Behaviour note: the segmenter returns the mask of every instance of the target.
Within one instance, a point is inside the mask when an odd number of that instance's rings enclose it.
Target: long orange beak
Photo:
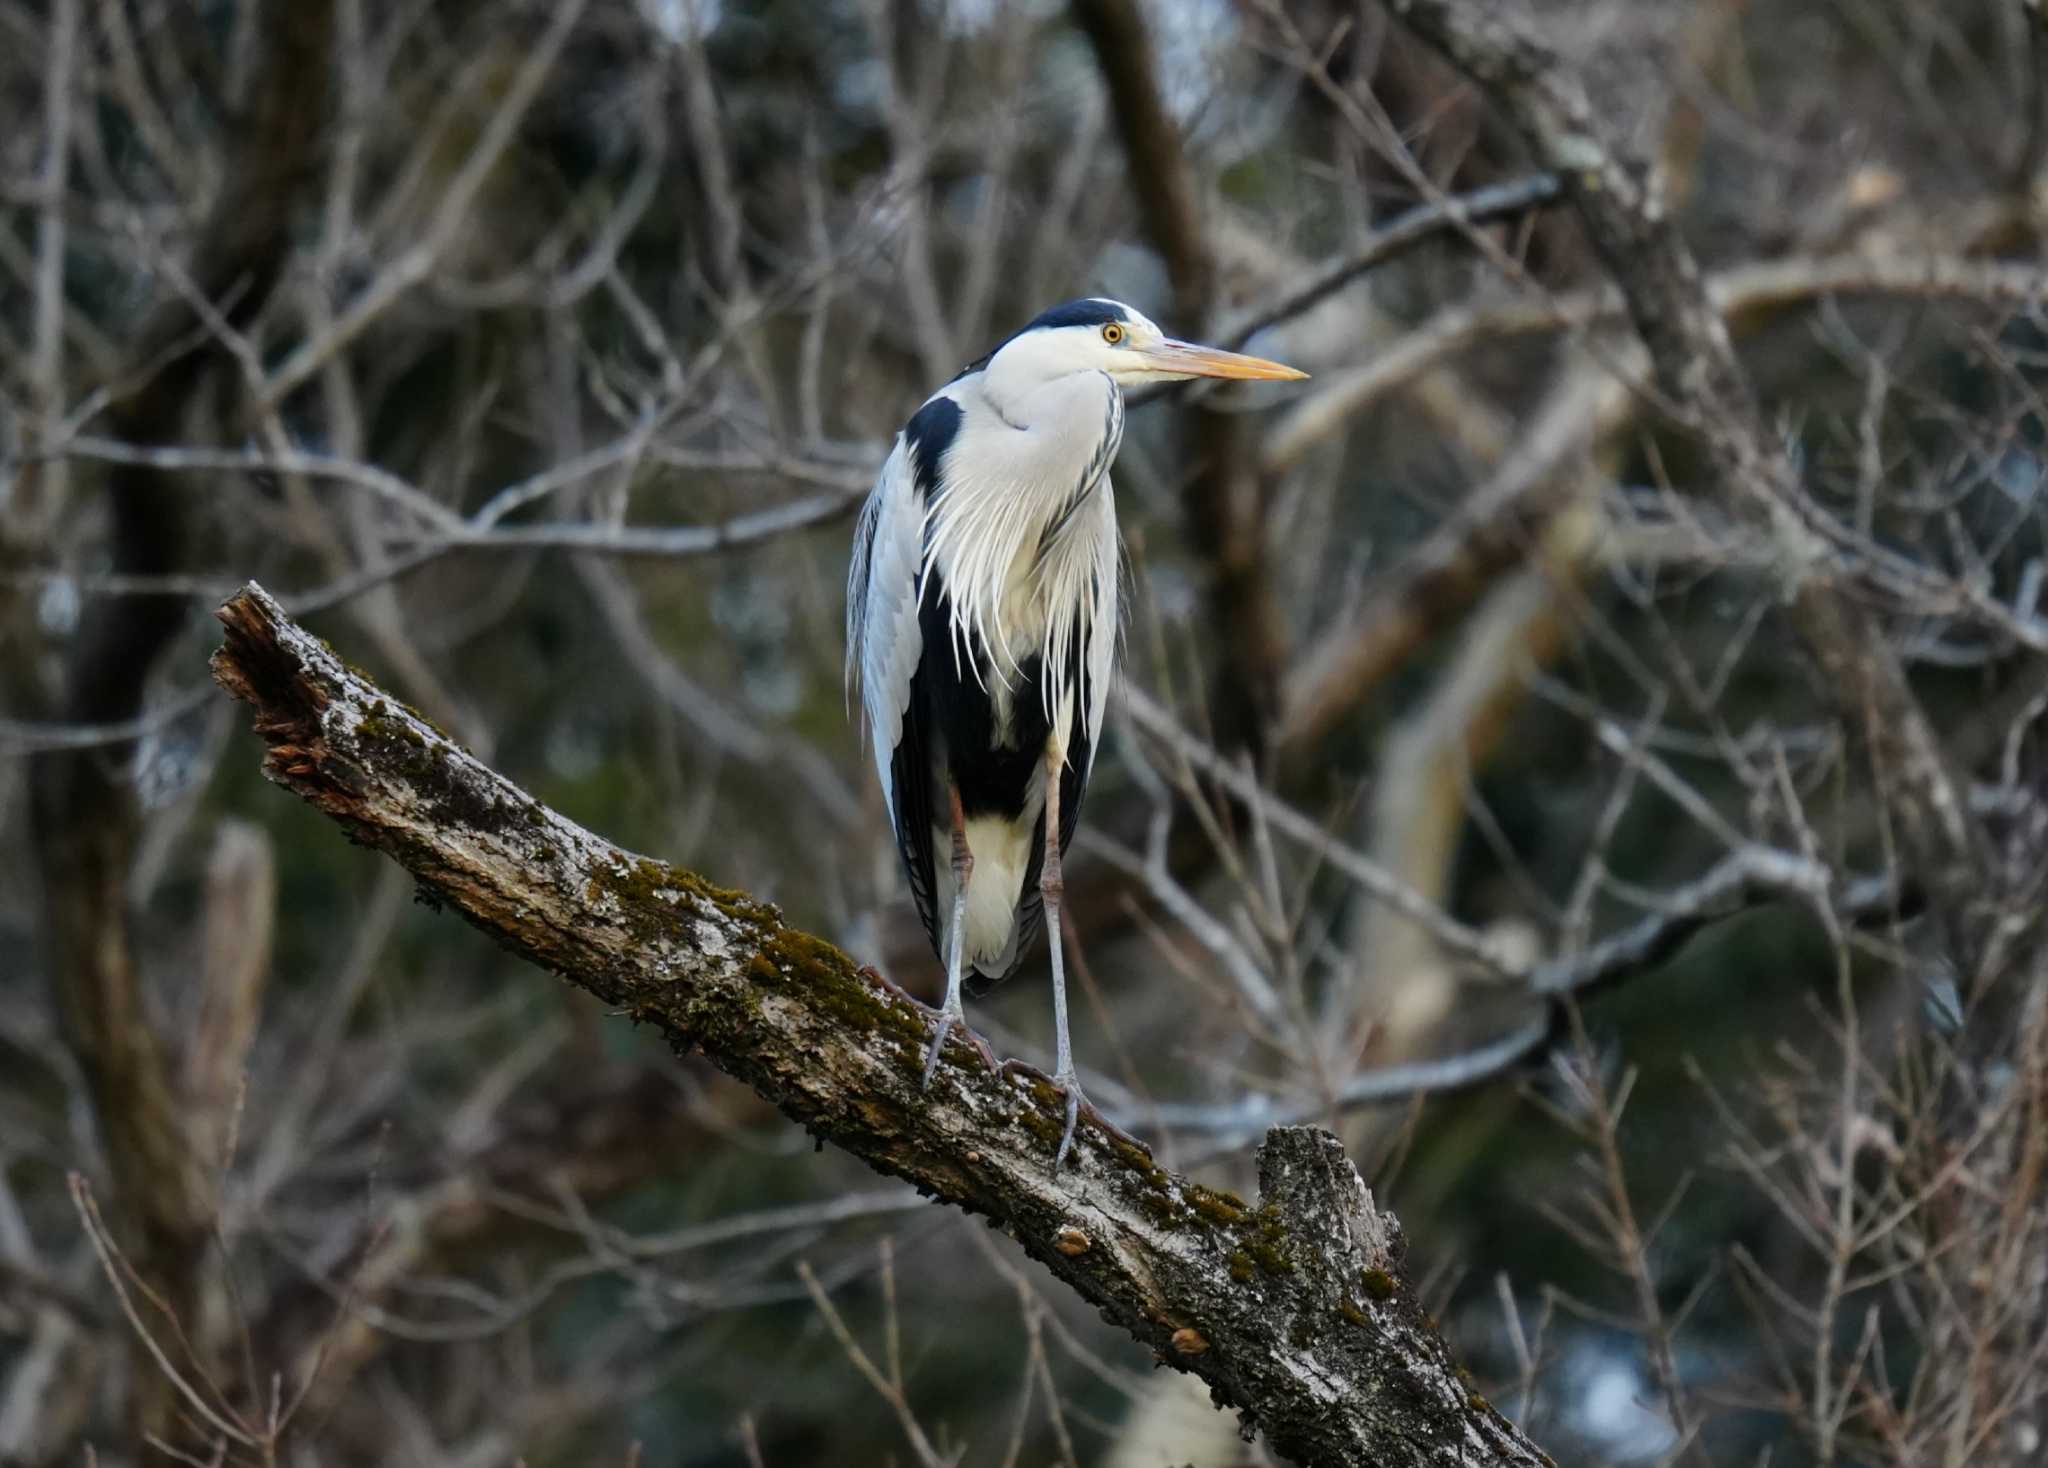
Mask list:
[[[1157,369],[1186,376],[1244,380],[1303,380],[1310,374],[1274,361],[1170,339],[1140,351],[1148,365]]]

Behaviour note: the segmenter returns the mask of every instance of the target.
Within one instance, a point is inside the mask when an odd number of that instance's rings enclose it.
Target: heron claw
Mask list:
[[[928,1049],[920,1089],[928,1091],[936,1071],[945,1042],[957,1024],[961,1035],[969,1042],[991,1072],[1000,1072],[1001,1067],[988,1043],[966,1024],[963,1017],[942,1009],[939,1013],[936,1028]]]
[[[941,1011],[927,1053],[920,1086],[921,1090],[928,1091],[937,1067],[943,1046],[953,1022],[953,1017],[949,1011]]]
[[[1078,1075],[1050,1076],[1024,1060],[1011,1059],[1001,1063],[1000,1072],[1005,1076],[1020,1076],[1045,1083],[1061,1091],[1065,1098],[1065,1125],[1055,1157],[1055,1171],[1061,1166],[1072,1147],[1080,1118],[1084,1117],[1114,1141],[1136,1148],[1149,1160],[1154,1156],[1149,1145],[1128,1133],[1098,1109],[1086,1096],[1080,1085]]]
[[[1082,1094],[1078,1085],[1070,1080],[1066,1090],[1065,1122],[1061,1140],[1055,1154],[1053,1170],[1057,1173],[1072,1145],[1079,1118],[1079,1113],[1082,1102]]]

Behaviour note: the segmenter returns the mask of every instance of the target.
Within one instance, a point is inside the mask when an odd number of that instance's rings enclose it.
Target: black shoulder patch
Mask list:
[[[957,435],[964,415],[958,403],[942,394],[926,402],[911,418],[904,428],[904,436],[910,452],[913,481],[919,492],[929,497],[937,488],[941,459]]]
[[[1084,298],[1059,305],[1046,310],[1024,327],[1022,331],[1080,326],[1095,326],[1113,322],[1129,321],[1128,311],[1121,303],[1104,298]]]

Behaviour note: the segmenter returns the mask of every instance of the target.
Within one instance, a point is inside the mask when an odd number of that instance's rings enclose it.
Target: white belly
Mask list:
[[[1010,958],[1016,910],[1030,864],[1032,839],[1042,799],[1026,810],[1025,816],[1014,822],[995,817],[974,817],[966,823],[967,841],[974,858],[965,911],[963,961],[968,967],[985,967],[1001,973]]]

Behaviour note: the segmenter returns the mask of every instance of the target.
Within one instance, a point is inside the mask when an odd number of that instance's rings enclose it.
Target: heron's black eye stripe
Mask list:
[[[1104,341],[1112,345],[1120,343],[1124,338],[1126,333],[1125,328],[1122,324],[1115,322],[1110,322],[1103,325],[1101,329],[1101,334]]]

